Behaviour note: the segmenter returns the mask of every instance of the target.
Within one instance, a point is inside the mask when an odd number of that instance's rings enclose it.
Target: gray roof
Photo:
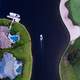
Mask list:
[[[0,62],[0,79],[3,78],[9,77],[11,80],[15,78],[17,75],[21,74],[22,70],[22,62],[19,62],[19,64],[15,57],[13,57],[13,55],[11,53],[5,52],[1,61]],[[17,62],[16,64],[14,63]],[[17,65],[17,69],[16,67]],[[17,73],[17,74],[16,75],[16,73]]]

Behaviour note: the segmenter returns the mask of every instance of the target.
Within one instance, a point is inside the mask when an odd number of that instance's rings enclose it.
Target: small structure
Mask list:
[[[12,12],[10,12],[8,16],[7,14],[7,17],[12,19],[13,21],[18,22],[20,21],[20,15]]]
[[[0,62],[0,79],[6,78],[7,77],[11,79],[11,80],[16,79],[14,78],[22,73],[22,62],[15,59],[17,58],[13,57],[13,55],[11,53],[5,52],[1,61]]]
[[[7,14],[7,18],[13,19],[12,20],[12,21],[10,25],[9,30],[11,29],[13,22],[19,22],[20,20],[20,15],[12,12],[10,12],[8,16]]]

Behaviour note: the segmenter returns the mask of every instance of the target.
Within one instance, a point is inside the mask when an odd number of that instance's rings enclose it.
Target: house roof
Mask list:
[[[0,48],[3,48],[1,49],[6,48],[7,48],[11,47],[11,43],[9,39],[7,37],[4,32],[0,32]]]
[[[0,26],[0,32],[4,32],[6,35],[9,31],[9,30],[7,26]]]
[[[18,75],[20,75],[22,72],[22,64],[21,60],[18,64],[18,59],[17,61],[15,57],[13,57],[13,55],[11,53],[5,52],[1,61],[0,62],[0,69],[1,67],[0,72],[0,79],[8,77],[12,80],[13,79]]]
[[[11,47],[11,43],[7,36],[9,32],[8,27],[4,26],[0,26],[0,48],[3,48],[1,49],[6,48],[7,48]]]

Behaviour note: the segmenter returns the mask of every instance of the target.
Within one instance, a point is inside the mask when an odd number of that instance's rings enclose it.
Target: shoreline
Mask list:
[[[23,41],[24,43],[23,44],[24,44],[24,46],[18,47],[22,49],[19,49],[17,47],[16,48],[10,49],[11,48],[7,49],[7,51],[12,52],[14,56],[15,55],[15,57],[19,58],[21,60],[24,62],[24,61],[26,62],[27,60],[29,61],[27,63],[25,63],[25,65],[23,65],[24,66],[24,68],[22,73],[23,76],[22,77],[16,77],[16,79],[18,79],[21,78],[22,80],[29,79],[30,80],[31,79],[31,75],[32,75],[32,63],[33,63],[33,59],[32,59],[32,51],[31,51],[31,47],[33,46],[31,45],[31,38],[29,33],[25,26],[22,24],[21,23],[14,23],[15,25],[13,26],[16,31],[16,32],[20,32],[21,37],[22,36],[22,41],[21,42]],[[0,25],[4,25],[4,26],[6,25],[8,28],[9,22],[11,21],[7,19],[3,18],[3,19],[0,19]],[[23,55],[19,55],[17,52],[17,51],[20,53],[23,52]],[[3,49],[3,53],[5,51],[5,49]],[[27,75],[25,72],[27,72],[29,74]],[[22,59],[22,56],[24,59]],[[24,35],[26,35],[26,37]],[[27,57],[26,55],[28,55]],[[29,46],[27,47],[27,46]],[[26,51],[26,50],[28,50]],[[26,59],[24,60],[24,59]],[[27,67],[27,66],[29,66]],[[28,68],[29,67],[29,69]],[[26,43],[27,43],[27,44]],[[14,50],[15,49],[15,50]],[[2,52],[1,52],[2,53]],[[26,76],[25,76],[26,75]]]
[[[73,24],[72,20],[68,17],[69,13],[69,11],[65,4],[67,1],[70,1],[68,0],[60,0],[60,7],[59,5],[60,15],[61,17],[63,22],[68,30],[70,35],[70,40],[67,47],[66,47],[65,51],[62,56],[59,64],[59,72],[60,80],[64,80],[62,79],[61,70],[61,63],[66,51],[67,51],[71,44],[73,45],[76,39],[80,37],[80,26],[76,25]]]
[[[79,37],[80,37],[80,26],[76,25],[75,26],[69,17],[68,18],[69,12],[66,6],[65,7],[65,3],[69,0],[61,0],[60,3],[60,4],[59,8],[61,17],[63,22],[67,28],[69,32],[70,36],[70,41],[73,42]]]

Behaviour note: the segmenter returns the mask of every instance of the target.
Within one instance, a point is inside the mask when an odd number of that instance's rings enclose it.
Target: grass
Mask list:
[[[80,80],[80,55],[79,57],[80,53],[80,50],[79,52],[80,48],[80,38],[78,38],[73,45],[69,45],[69,47],[65,53],[63,55],[60,62],[59,67],[59,71],[61,80]],[[76,62],[73,62],[75,64],[71,64],[69,58],[68,60],[69,54],[73,55],[74,55],[75,52],[76,52],[76,56],[78,54],[78,56],[75,57],[75,55],[74,58],[75,59],[77,60],[75,61],[76,60],[72,60]],[[66,61],[68,63],[65,63],[65,61]],[[68,54],[68,56],[65,55]],[[66,57],[66,60],[64,58]],[[72,53],[73,54],[71,54],[71,53]]]
[[[69,11],[69,15],[70,17],[74,23],[75,24],[80,25],[80,0],[70,0],[66,3]]]
[[[65,64],[63,59],[62,58],[60,66],[61,68],[60,67],[61,73],[60,72],[61,77],[61,80],[77,80],[77,77],[72,66],[69,64]]]
[[[59,66],[59,72],[61,80],[80,80],[80,58],[79,54],[80,56],[80,51],[77,50],[80,50],[80,38],[78,38],[73,45],[70,45],[70,43],[68,48],[61,58],[61,60]],[[69,13],[68,17],[72,20],[73,24],[78,25],[80,26],[80,0],[67,0],[69,1],[65,3],[67,4],[65,4],[69,11]],[[68,58],[69,56],[74,54],[75,52],[76,56],[77,57],[73,56],[71,57],[74,57],[70,59],[72,59],[71,62]],[[64,60],[65,56],[66,58],[66,60]],[[67,53],[68,56],[66,56]],[[66,61],[67,63],[64,62]]]
[[[11,53],[18,59],[23,61],[23,70],[22,75],[17,76],[15,79],[16,80],[30,80],[31,76],[32,68],[32,58],[31,45],[31,40],[30,36],[28,32],[24,26],[25,25],[23,25],[19,23],[13,23],[11,31],[11,33],[15,33],[13,32],[17,33],[17,31],[19,35],[20,33],[21,39],[21,40],[14,45],[13,46],[12,48],[4,49],[1,50],[0,48],[0,57],[2,57],[4,51],[5,52],[6,51]],[[11,21],[6,19],[0,19],[0,25],[5,26],[9,26]]]

